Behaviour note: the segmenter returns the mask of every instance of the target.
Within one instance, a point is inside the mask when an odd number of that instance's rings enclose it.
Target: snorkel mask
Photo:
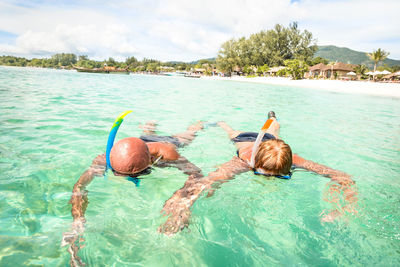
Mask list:
[[[258,169],[253,168],[253,171],[255,175],[262,175],[267,177],[271,177],[273,176],[280,179],[291,179],[292,173],[293,172],[289,172],[287,175],[273,175],[264,173],[263,170],[258,168]]]

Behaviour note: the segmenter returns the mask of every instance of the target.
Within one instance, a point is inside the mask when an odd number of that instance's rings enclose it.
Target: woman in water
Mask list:
[[[186,131],[172,136],[159,136],[155,135],[155,122],[149,122],[142,126],[144,135],[139,138],[131,137],[120,140],[113,147],[110,154],[110,158],[112,169],[115,175],[128,177],[129,180],[137,181],[137,177],[151,173],[152,167],[175,167],[182,171],[193,179],[197,179],[203,177],[201,170],[196,166],[178,153],[177,147],[182,147],[191,143],[194,139],[197,132],[203,128],[202,121],[188,127]],[[103,154],[97,156],[93,161],[91,165],[80,177],[73,187],[72,195],[69,202],[72,206],[71,213],[73,218],[72,229],[69,233],[63,233],[62,246],[70,245],[68,251],[71,255],[70,266],[79,266],[83,264],[80,258],[77,254],[79,250],[80,236],[84,233],[85,213],[88,203],[88,192],[86,188],[96,176],[102,177],[106,170],[106,156]]]
[[[185,228],[188,224],[190,213],[190,208],[205,190],[211,190],[214,183],[222,183],[234,178],[234,176],[245,172],[252,171],[257,175],[272,176],[284,179],[290,179],[292,170],[298,168],[304,169],[330,178],[335,184],[330,185],[329,192],[333,195],[339,191],[343,193],[346,204],[341,210],[343,211],[356,212],[354,208],[356,200],[356,194],[352,187],[355,184],[348,174],[314,162],[305,159],[297,155],[292,153],[290,146],[283,141],[279,139],[279,133],[280,125],[276,120],[274,112],[270,112],[269,117],[273,121],[264,136],[255,156],[254,165],[251,162],[253,147],[258,133],[236,131],[223,121],[217,124],[228,133],[230,139],[234,142],[237,149],[237,156],[235,156],[229,161],[221,165],[218,169],[202,179],[196,179],[190,176],[181,189],[177,190],[171,198],[167,200],[162,210],[165,214],[170,215],[165,224],[159,227],[159,231],[169,235],[171,235]],[[322,217],[322,220],[327,222],[332,221],[342,214],[337,210],[335,210]],[[338,201],[335,198],[332,202]],[[213,193],[209,191],[209,195]]]

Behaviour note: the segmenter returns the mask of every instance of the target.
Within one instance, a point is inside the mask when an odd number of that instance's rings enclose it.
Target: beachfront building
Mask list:
[[[205,73],[206,72],[206,68],[196,68],[194,69],[196,74],[201,74],[201,75]]]
[[[191,72],[197,75],[214,75],[218,72],[216,68],[216,64],[207,63],[200,64],[198,64],[191,68]]]
[[[400,82],[400,71],[396,71],[398,72],[392,73],[387,75],[382,78],[385,81],[396,82]]]
[[[171,72],[175,71],[175,68],[173,67],[165,66],[161,66],[160,69],[161,72]]]
[[[324,73],[327,68],[327,64],[326,66],[324,63],[320,63],[315,65],[311,67],[310,66],[309,73],[308,71],[305,75],[305,78],[320,78],[324,77]]]
[[[273,67],[269,69],[266,71],[267,75],[272,76],[277,76],[277,73],[281,70],[287,68],[284,66],[279,66],[277,67]]]
[[[337,79],[337,78],[344,79],[348,79],[355,78],[350,76],[347,74],[355,70],[356,65],[343,63],[341,62],[337,62],[334,64],[330,64],[326,65],[322,63],[320,63],[311,67],[308,73],[305,74],[306,78],[316,78]]]
[[[239,76],[243,75],[243,71],[241,67],[237,66],[236,65],[233,69],[233,71],[229,74],[228,72],[227,76]]]
[[[332,65],[327,65],[327,67],[325,71],[325,77],[329,79],[346,78],[344,77],[352,78],[347,76],[348,73],[354,71],[356,65],[348,64],[340,62],[338,62]]]
[[[116,67],[114,66],[107,66],[107,64],[104,64],[104,65],[103,69],[107,71],[112,71],[116,70]]]

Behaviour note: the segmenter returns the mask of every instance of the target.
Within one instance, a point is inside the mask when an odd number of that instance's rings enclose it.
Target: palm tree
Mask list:
[[[355,72],[357,72],[355,73],[359,75],[358,78],[364,78],[365,74],[368,70],[368,68],[364,65],[357,65],[354,69]]]
[[[374,72],[376,72],[376,67],[379,62],[384,60],[385,59],[386,59],[389,54],[389,52],[387,52],[379,48],[379,49],[371,53],[367,53],[367,56],[375,63],[374,66]],[[375,74],[374,76],[374,81],[375,79]]]

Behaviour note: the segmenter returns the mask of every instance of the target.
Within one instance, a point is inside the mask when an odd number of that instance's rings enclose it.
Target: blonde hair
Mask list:
[[[271,139],[261,143],[255,158],[255,168],[261,168],[269,172],[273,175],[285,175],[289,173],[291,169],[292,163],[292,152],[290,146],[282,140],[278,139]]]

